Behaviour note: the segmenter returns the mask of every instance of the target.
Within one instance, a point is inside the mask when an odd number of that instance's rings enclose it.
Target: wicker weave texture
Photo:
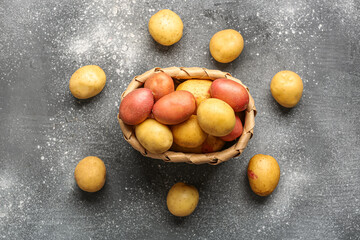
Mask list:
[[[149,152],[140,144],[135,135],[134,127],[126,124],[117,116],[121,128],[125,139],[131,146],[145,156],[156,159],[161,159],[167,162],[183,162],[197,164],[202,164],[206,163],[215,165],[228,160],[241,154],[247,146],[248,142],[253,135],[253,131],[255,123],[256,110],[253,99],[249,92],[249,103],[247,108],[245,111],[245,121],[242,135],[235,144],[228,148],[218,152],[203,154],[199,154],[176,152],[170,151],[160,154],[156,154]],[[249,89],[239,80],[233,77],[228,73],[217,70],[212,70],[204,68],[194,67],[187,68],[185,67],[170,67],[168,68],[154,68],[138,76],[135,76],[121,96],[121,100],[130,92],[137,88],[142,87],[145,81],[153,74],[160,71],[165,72],[175,80],[184,81],[190,79],[199,79],[214,80],[220,78],[226,78],[237,82],[241,84],[249,91]]]

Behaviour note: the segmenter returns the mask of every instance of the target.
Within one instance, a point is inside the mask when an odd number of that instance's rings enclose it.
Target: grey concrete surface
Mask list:
[[[360,239],[360,93],[360,2],[353,0],[338,1],[332,0],[246,1],[142,1],[138,0],[80,1],[0,0],[0,236],[4,239]],[[121,94],[133,76],[157,67],[196,66],[227,71],[244,82],[249,87],[259,113],[256,118],[255,135],[242,155],[218,166],[203,165],[171,164],[145,158],[129,146],[123,138],[116,119]],[[258,197],[251,192],[246,176],[247,163],[252,156],[259,153],[269,154],[277,159],[281,168],[281,179],[275,192],[267,198]],[[73,98],[68,89],[69,78],[76,69],[87,64],[101,65],[107,75],[107,84],[102,93],[90,100],[80,101]],[[166,7],[178,13],[184,23],[184,35],[180,42],[170,47],[160,46],[153,41],[147,30],[147,22],[154,13]],[[272,98],[269,87],[271,77],[284,68],[297,72],[304,80],[304,94],[298,106],[290,110],[280,107]],[[95,155],[104,160],[108,172],[106,186],[99,193],[87,194],[78,189],[72,175],[77,162],[88,155]],[[245,48],[239,58],[230,64],[219,64],[209,55],[208,44],[213,33],[227,28],[237,29],[245,38]],[[200,201],[197,209],[191,216],[184,218],[173,217],[166,208],[166,194],[170,187],[178,181],[184,181],[196,186],[200,193]]]

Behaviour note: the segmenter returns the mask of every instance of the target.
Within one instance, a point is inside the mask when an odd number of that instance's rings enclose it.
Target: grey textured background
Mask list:
[[[7,239],[246,239],[360,239],[360,129],[359,125],[360,81],[360,4],[358,0],[330,1],[266,1],[154,1],[144,2],[139,0],[81,1],[0,0],[0,208],[0,237]],[[256,119],[255,135],[242,155],[218,166],[203,165],[171,164],[144,158],[123,140],[116,118],[120,96],[132,77],[156,66],[197,66],[227,71],[244,82],[249,87],[259,112]],[[275,192],[267,198],[259,198],[251,192],[246,176],[246,169],[249,158],[258,153],[269,154],[277,159],[281,168],[281,179]],[[158,46],[147,32],[147,23],[152,14],[163,8],[169,8],[179,14],[184,23],[184,35],[180,42],[171,47]],[[88,64],[100,65],[107,74],[107,84],[102,93],[90,100],[80,101],[73,98],[68,89],[68,80],[75,69]],[[304,93],[301,101],[296,108],[289,110],[282,108],[273,100],[269,88],[270,81],[274,74],[283,69],[293,70],[301,76],[304,82]],[[104,160],[108,172],[106,186],[97,194],[87,194],[78,189],[72,174],[78,161],[89,155],[95,155]],[[245,40],[245,47],[240,57],[230,64],[217,64],[209,54],[208,43],[214,33],[227,27],[240,31]],[[167,211],[165,198],[168,190],[176,181],[184,181],[196,186],[200,193],[200,202],[195,212],[187,218],[175,218]]]

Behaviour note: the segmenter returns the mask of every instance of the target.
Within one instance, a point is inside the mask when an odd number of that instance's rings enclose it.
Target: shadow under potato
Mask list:
[[[92,192],[94,193],[84,191],[79,188],[75,180],[74,181],[74,193],[75,197],[79,200],[84,201],[89,204],[95,204],[99,203],[100,204],[102,203],[104,198],[107,194],[106,195],[107,189],[107,182],[103,187],[103,188],[96,192]]]
[[[106,87],[104,87],[104,88],[100,93],[93,97],[86,99],[78,99],[75,97],[69,92],[68,97],[71,100],[68,102],[72,102],[72,106],[73,106],[75,110],[83,108],[85,106],[90,105],[94,105],[99,102],[101,101],[101,96],[105,90]]]
[[[275,112],[275,114],[280,114],[278,115],[285,116],[290,114],[294,111],[293,109],[295,108],[287,108],[282,106],[275,100],[270,91],[268,91],[268,101],[272,103],[271,106]]]

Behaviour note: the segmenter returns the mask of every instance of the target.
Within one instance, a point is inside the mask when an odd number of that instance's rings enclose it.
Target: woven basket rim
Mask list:
[[[249,96],[249,103],[247,108],[245,111],[245,122],[243,128],[243,133],[236,143],[224,150],[216,152],[203,154],[195,153],[188,153],[169,151],[160,154],[156,154],[149,152],[140,144],[135,135],[134,127],[126,124],[117,116],[117,118],[125,139],[130,145],[144,156],[156,159],[160,159],[166,162],[183,162],[197,164],[202,164],[207,163],[212,165],[216,165],[239,155],[243,152],[253,135],[253,131],[255,124],[255,118],[257,111],[252,97],[247,86],[242,83],[239,79],[232,77],[230,73],[217,70],[195,67],[173,67],[163,68],[157,67],[152,69],[151,69],[140,75],[134,77],[126,89],[121,96],[121,100],[130,92],[137,88],[142,87],[146,80],[153,74],[157,72],[165,72],[173,78],[179,80],[197,79],[212,80],[212,81],[219,78],[226,78],[242,84],[247,89]]]

